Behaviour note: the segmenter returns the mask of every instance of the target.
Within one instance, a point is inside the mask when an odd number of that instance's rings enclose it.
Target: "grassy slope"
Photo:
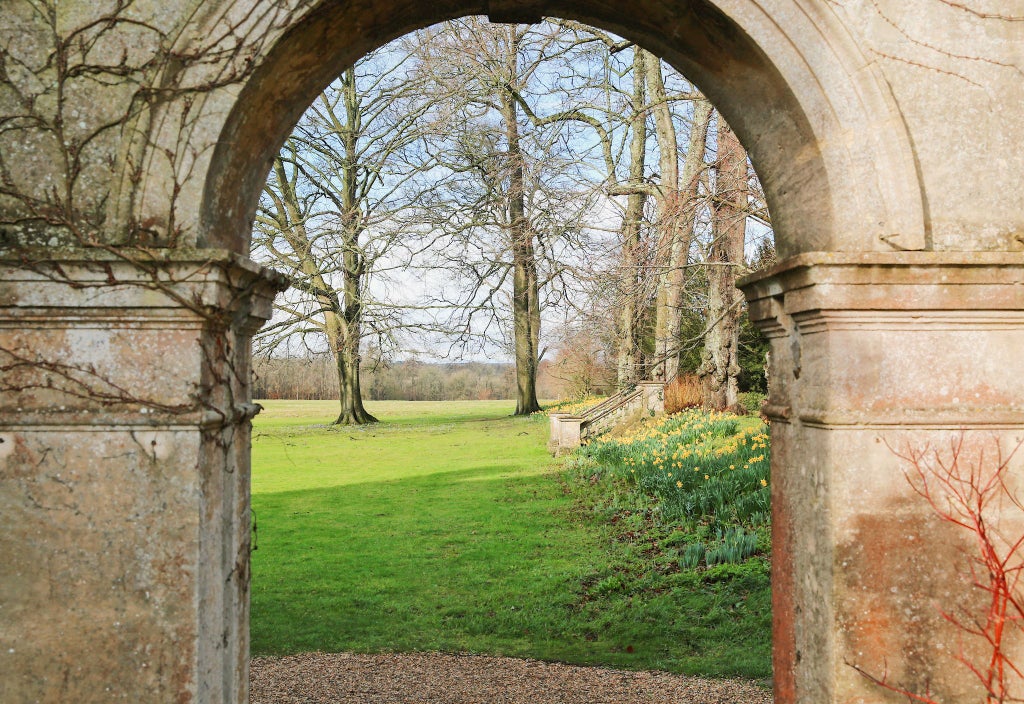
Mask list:
[[[716,674],[767,675],[766,590],[740,581],[708,582],[686,572],[655,579],[660,572],[645,562],[643,541],[622,541],[585,511],[545,450],[547,423],[507,417],[514,407],[509,402],[377,402],[368,409],[387,422],[367,428],[330,428],[323,425],[333,417],[331,402],[266,402],[267,410],[256,420],[253,447],[253,503],[258,521],[258,550],[253,554],[252,653],[275,654],[316,650],[486,652],[590,663]]]

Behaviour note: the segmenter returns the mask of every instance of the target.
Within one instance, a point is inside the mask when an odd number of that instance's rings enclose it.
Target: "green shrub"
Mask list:
[[[756,414],[760,413],[763,404],[766,398],[766,394],[754,391],[738,393],[738,398],[739,404],[745,408],[748,412]]]
[[[766,427],[758,418],[690,409],[615,437],[603,437],[580,449],[566,466],[598,495],[601,485],[607,485],[604,498],[594,505],[594,515],[615,525],[616,531],[629,536],[660,533],[659,550],[682,570],[707,569],[724,564],[738,564],[770,551],[770,506],[769,475],[770,457]]]

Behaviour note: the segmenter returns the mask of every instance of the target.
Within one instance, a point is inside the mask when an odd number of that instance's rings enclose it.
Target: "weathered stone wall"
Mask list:
[[[777,702],[885,702],[846,662],[877,668],[881,657],[910,686],[932,676],[939,696],[959,702],[965,681],[946,651],[918,646],[939,641],[938,607],[971,595],[950,565],[955,545],[907,490],[899,464],[883,442],[934,442],[961,428],[1012,442],[1024,426],[1022,287],[1024,135],[1024,8],[1019,1],[966,3],[926,0],[639,0],[628,7],[604,0],[194,0],[184,1],[0,0],[0,391],[0,553],[9,558],[0,572],[0,701],[245,702],[248,475],[248,338],[277,282],[210,246],[246,254],[249,224],[269,161],[301,112],[342,66],[406,31],[449,17],[490,11],[496,18],[569,17],[619,31],[672,61],[712,97],[747,146],[767,192],[783,258],[805,254],[748,284],[755,314],[773,335],[772,388]]]
[[[1011,186],[1024,171],[1024,155],[1018,147],[1021,127],[1019,112],[1011,108],[1024,102],[1024,5],[1018,0],[966,3],[925,0],[856,0],[832,3],[852,40],[858,44],[860,52],[878,67],[911,141],[925,216],[926,249],[960,251],[1024,251],[1024,191]]]

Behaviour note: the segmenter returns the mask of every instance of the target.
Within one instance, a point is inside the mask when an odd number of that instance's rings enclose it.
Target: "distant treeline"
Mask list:
[[[416,361],[403,361],[386,364],[364,365],[361,371],[362,397],[367,400],[471,400],[514,399],[516,391],[513,364],[480,362],[432,363]],[[339,396],[337,369],[332,358],[254,358],[254,378],[253,393],[255,398],[281,399],[336,400]],[[548,364],[542,362],[538,380],[538,396],[549,399],[562,398],[565,394],[566,382],[554,377]]]

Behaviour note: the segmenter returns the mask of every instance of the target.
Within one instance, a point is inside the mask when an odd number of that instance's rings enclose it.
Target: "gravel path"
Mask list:
[[[749,682],[737,680],[711,680],[653,672],[636,672],[576,666],[512,658],[434,654],[397,654],[367,655],[314,653],[280,658],[253,658],[251,665],[251,704],[666,704],[772,704],[772,694]]]

